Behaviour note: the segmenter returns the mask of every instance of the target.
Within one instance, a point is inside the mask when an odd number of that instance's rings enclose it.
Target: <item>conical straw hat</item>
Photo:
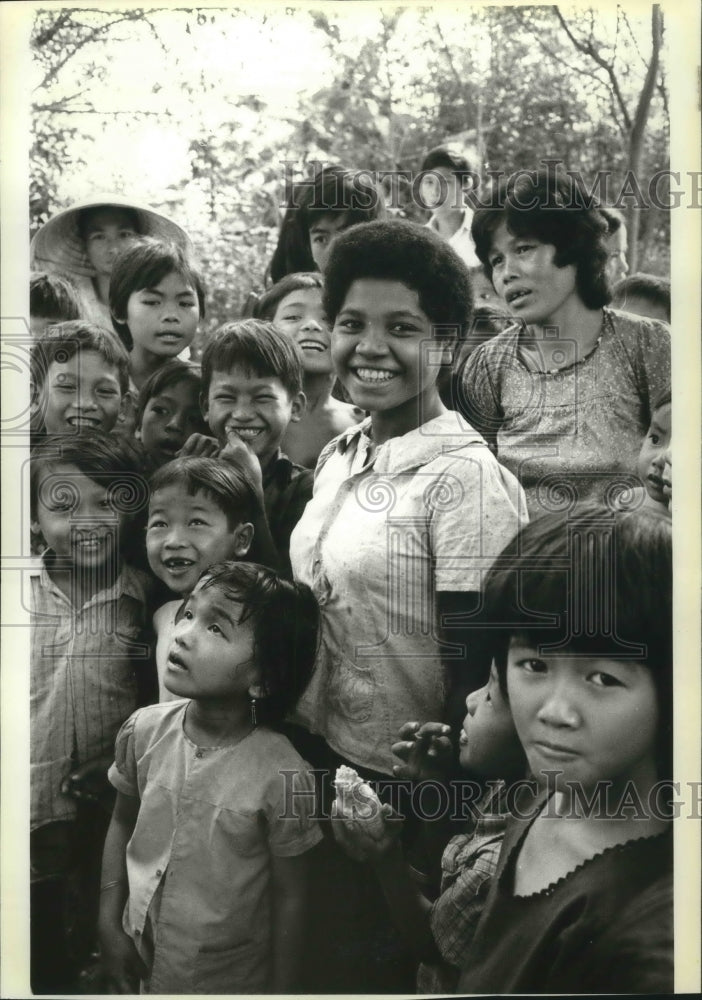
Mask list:
[[[130,200],[114,194],[96,196],[76,204],[50,218],[33,237],[30,246],[31,269],[61,271],[71,274],[94,277],[96,273],[86,255],[84,242],[79,233],[78,219],[80,210],[107,206],[127,209],[136,215],[140,234],[177,244],[188,254],[192,254],[192,244],[186,232],[178,225],[159,213],[136,204]]]

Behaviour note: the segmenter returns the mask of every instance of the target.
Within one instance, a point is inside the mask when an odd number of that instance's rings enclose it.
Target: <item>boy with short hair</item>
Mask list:
[[[114,335],[92,323],[78,320],[60,323],[46,330],[32,348],[30,370],[33,392],[32,429],[38,433],[72,435],[87,431],[111,432],[124,412],[128,389],[128,357],[124,348]]]
[[[66,279],[59,275],[41,271],[33,271],[30,275],[30,328],[33,338],[39,338],[45,331],[47,326],[67,321],[80,319],[80,310],[77,293],[73,285]]]
[[[107,772],[116,733],[129,714],[152,695],[153,682],[149,643],[146,639],[149,577],[125,563],[121,552],[129,519],[147,499],[139,455],[127,441],[113,436],[84,433],[71,437],[49,436],[33,450],[31,469],[31,512],[33,533],[40,534],[46,547],[30,576],[31,618],[31,849],[32,989],[36,992],[74,992],[75,974],[91,948],[97,904],[97,881],[102,843],[109,819]],[[72,922],[65,911],[70,885],[79,882]]]
[[[261,499],[265,514],[254,526],[261,560],[290,576],[289,547],[290,536],[312,494],[313,472],[293,463],[281,450],[281,441],[290,422],[299,422],[307,404],[302,389],[303,367],[299,349],[290,339],[279,333],[271,323],[250,319],[223,325],[207,344],[201,359],[203,414],[217,441],[194,434],[183,447],[181,454],[215,454],[241,465]]]
[[[468,268],[480,267],[471,234],[472,211],[465,205],[465,195],[475,185],[477,178],[466,157],[450,147],[439,146],[429,151],[422,162],[420,173],[421,177],[420,190],[424,207],[432,209],[432,214],[426,226],[432,229],[448,242],[461,258]]]

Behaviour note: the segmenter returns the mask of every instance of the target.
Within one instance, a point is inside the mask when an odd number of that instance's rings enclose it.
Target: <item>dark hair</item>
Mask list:
[[[494,189],[489,204],[478,203],[471,226],[471,233],[477,254],[488,277],[492,280],[490,257],[495,232],[503,221],[512,235],[531,237],[556,247],[554,262],[557,267],[576,266],[576,288],[582,302],[588,309],[597,309],[607,304],[611,297],[605,270],[608,254],[605,241],[608,235],[608,224],[600,208],[574,178],[562,171],[519,171],[504,180]]]
[[[229,529],[233,531],[242,522],[253,522],[260,513],[260,504],[255,491],[249,480],[238,466],[218,459],[192,456],[175,458],[161,467],[151,476],[149,483],[151,498],[157,491],[173,486],[182,486],[190,497],[202,492],[226,514]]]
[[[616,307],[626,311],[626,305],[627,297],[639,297],[663,310],[670,322],[671,299],[670,282],[662,277],[646,273],[639,272],[622,279],[613,289],[612,304]]]
[[[272,321],[278,306],[284,298],[296,291],[310,289],[323,289],[323,281],[320,272],[297,272],[289,274],[284,277],[262,295],[256,304],[254,311],[254,318],[263,320]]]
[[[461,258],[445,241],[430,229],[404,220],[375,222],[344,232],[333,243],[325,270],[324,307],[331,322],[335,320],[353,283],[361,279],[399,282],[417,292],[421,309],[432,323],[443,328],[436,331],[436,338],[459,339],[471,313],[473,301],[469,273]]]
[[[91,216],[98,212],[104,211],[105,209],[122,213],[128,217],[135,233],[140,234],[141,232],[138,215],[134,210],[128,207],[106,203],[85,208],[79,210],[77,214],[76,225],[80,238],[85,241],[87,234],[87,229],[89,222]]]
[[[203,589],[215,587],[227,598],[243,605],[241,621],[252,619],[256,662],[259,672],[259,682],[265,693],[260,706],[263,721],[275,724],[281,722],[295,705],[309,682],[317,653],[319,628],[319,608],[311,590],[306,584],[289,581],[266,567],[253,563],[231,561],[211,566],[201,577]]]
[[[74,320],[50,326],[34,344],[31,350],[30,365],[31,381],[35,392],[43,387],[50,365],[55,362],[65,363],[78,354],[92,352],[97,353],[107,365],[116,368],[122,394],[126,394],[129,384],[129,360],[126,351],[115,335],[101,327],[83,320]]]
[[[302,390],[303,368],[302,356],[299,349],[290,338],[278,332],[270,322],[254,319],[249,319],[222,325],[206,345],[201,358],[203,400],[207,398],[212,377],[214,371],[228,371],[235,366],[260,377],[277,377],[292,398]]]
[[[277,245],[269,267],[271,279],[276,283],[289,273],[314,271],[318,268],[312,256],[309,234],[312,223],[322,216],[346,213],[346,228],[361,223],[366,223],[385,216],[385,202],[369,173],[362,171],[352,171],[338,165],[331,165],[320,170],[310,179],[299,182],[293,186],[292,194],[282,221]]]
[[[133,340],[126,321],[128,301],[133,293],[146,288],[153,288],[169,275],[175,272],[192,286],[197,296],[200,318],[205,317],[205,286],[199,271],[194,267],[181,247],[174,243],[168,243],[148,237],[143,237],[130,244],[116,256],[111,272],[109,290],[109,304],[114,328],[128,351],[133,347]]]
[[[39,271],[30,272],[30,313],[31,317],[48,318],[55,318],[59,321],[72,321],[80,318],[80,308],[76,290],[71,282],[65,277],[47,272]]]
[[[486,577],[483,589],[485,621],[492,634],[491,645],[501,685],[504,692],[509,642],[514,635],[527,635],[530,645],[543,648],[543,654],[556,651],[641,663],[650,669],[657,691],[660,722],[658,756],[660,768],[668,768],[672,725],[672,539],[670,519],[646,509],[618,514],[605,507],[585,506],[571,515],[544,515],[522,528],[498,557]],[[660,777],[669,777],[669,771],[662,769]]]
[[[607,223],[608,228],[607,233],[607,238],[615,235],[620,229],[625,228],[625,217],[619,210],[608,206],[600,205],[600,211]]]
[[[116,509],[130,516],[134,516],[147,507],[149,496],[143,454],[131,441],[123,437],[93,431],[80,433],[69,437],[61,435],[50,435],[45,437],[32,449],[30,459],[30,507],[33,518],[36,514],[40,493],[45,487],[53,498],[70,501],[71,488],[69,483],[53,484],[47,480],[47,470],[58,464],[72,464],[85,476],[102,484],[107,482],[111,489]]]
[[[474,173],[471,168],[468,159],[457,151],[445,146],[440,146],[434,148],[427,153],[421,165],[420,172],[422,173],[439,168],[446,168],[459,177],[462,183],[469,177],[473,177]]]
[[[671,389],[666,389],[659,394],[653,401],[651,405],[651,416],[657,410],[666,405],[672,405]]]
[[[185,382],[192,388],[198,401],[200,397],[202,383],[200,366],[193,363],[188,363],[175,359],[171,359],[161,366],[149,377],[140,390],[135,410],[135,426],[139,428],[142,422],[144,411],[149,401],[154,397],[159,395],[172,386]],[[206,433],[207,427],[203,417],[202,423],[203,427],[202,432]]]

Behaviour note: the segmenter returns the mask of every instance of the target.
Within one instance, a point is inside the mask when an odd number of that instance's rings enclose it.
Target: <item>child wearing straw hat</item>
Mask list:
[[[121,249],[140,236],[149,236],[178,245],[188,255],[192,249],[190,239],[182,228],[164,216],[118,195],[109,194],[90,198],[54,215],[34,235],[30,248],[31,268],[67,275],[77,288],[82,318],[113,331],[108,300],[109,282],[114,258]]]

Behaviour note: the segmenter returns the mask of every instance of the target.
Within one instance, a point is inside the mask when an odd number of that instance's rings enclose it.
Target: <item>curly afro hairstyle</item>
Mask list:
[[[477,254],[488,277],[492,280],[490,257],[495,232],[504,221],[512,236],[529,237],[556,247],[554,262],[560,268],[574,264],[576,268],[576,287],[583,304],[590,309],[599,309],[610,301],[611,293],[605,271],[608,255],[605,240],[609,234],[609,220],[592,198],[576,180],[564,171],[543,170],[539,171],[519,171],[504,179],[493,189],[489,203],[481,203],[474,213],[471,232]]]
[[[333,243],[324,273],[324,307],[332,324],[341,309],[351,286],[357,280],[369,279],[391,282],[400,282],[417,293],[421,309],[436,328],[435,337],[453,340],[460,339],[469,319],[473,305],[472,289],[468,269],[455,251],[432,230],[404,220],[372,222],[346,231],[337,237]]]

